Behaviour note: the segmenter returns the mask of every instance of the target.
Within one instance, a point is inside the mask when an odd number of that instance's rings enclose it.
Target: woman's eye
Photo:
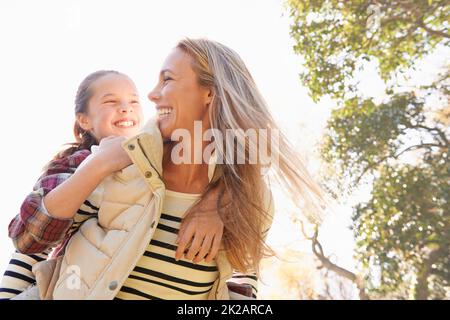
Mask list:
[[[104,104],[109,104],[116,103],[116,101],[110,100],[109,101],[105,101]]]
[[[139,101],[131,101],[132,104],[139,104]]]
[[[163,81],[164,79],[164,83],[165,82],[172,80],[174,80],[170,77],[166,76],[167,77],[164,77]]]

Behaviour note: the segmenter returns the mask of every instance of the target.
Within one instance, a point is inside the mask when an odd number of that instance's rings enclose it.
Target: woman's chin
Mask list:
[[[161,133],[163,140],[164,141],[169,140],[171,139],[171,135],[172,131],[171,132],[170,127],[167,123],[159,121],[158,122],[158,127]]]

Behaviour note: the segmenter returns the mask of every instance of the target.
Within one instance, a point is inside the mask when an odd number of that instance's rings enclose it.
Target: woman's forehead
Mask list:
[[[182,73],[186,72],[193,71],[191,67],[192,58],[188,54],[182,50],[178,48],[174,48],[169,54],[166,58],[161,69],[161,73],[168,71],[172,73]]]

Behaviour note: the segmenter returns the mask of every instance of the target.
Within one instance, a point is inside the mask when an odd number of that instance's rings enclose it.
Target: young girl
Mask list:
[[[99,209],[86,200],[91,193],[105,177],[130,165],[132,161],[120,151],[122,141],[137,134],[140,130],[143,122],[143,116],[137,90],[131,79],[125,75],[116,71],[98,71],[91,74],[83,80],[78,89],[75,101],[75,112],[76,118],[74,133],[77,142],[58,154],[47,165],[31,192],[25,199],[18,214],[9,224],[9,234],[18,250],[13,253],[0,285],[0,299],[10,299],[23,291],[35,282],[31,267],[37,262],[64,254],[65,244],[86,220],[97,216]],[[190,232],[180,240],[180,246],[184,249],[190,240],[189,236],[207,235],[220,238],[223,226],[217,213],[208,211],[204,213],[196,213],[181,223]],[[91,154],[90,148],[98,144],[98,149],[81,169],[76,170],[83,161]],[[206,255],[197,255],[201,248],[188,250],[200,261]],[[213,258],[218,248],[212,246],[206,251],[210,253],[209,259]],[[215,203],[214,194],[211,194],[210,202]],[[177,252],[178,258],[184,253]],[[208,215],[207,221],[202,215]]]

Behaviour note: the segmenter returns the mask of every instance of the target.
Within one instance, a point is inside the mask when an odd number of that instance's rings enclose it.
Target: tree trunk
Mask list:
[[[422,267],[419,271],[417,277],[417,283],[415,289],[415,300],[428,300],[429,296],[428,278],[431,272],[431,266],[437,261],[440,256],[440,248],[434,250],[430,253],[428,258],[424,262]]]

